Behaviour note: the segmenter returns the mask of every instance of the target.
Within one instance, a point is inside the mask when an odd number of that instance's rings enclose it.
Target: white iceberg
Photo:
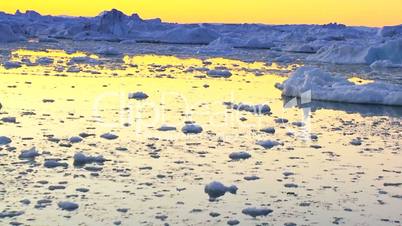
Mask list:
[[[291,77],[283,83],[282,95],[292,97],[300,97],[307,92],[311,92],[311,99],[314,100],[366,104],[395,105],[402,106],[402,86],[378,81],[371,83],[361,85],[357,85],[349,80],[344,76],[336,74],[332,74],[321,70],[322,69],[307,67],[303,67],[295,71]]]

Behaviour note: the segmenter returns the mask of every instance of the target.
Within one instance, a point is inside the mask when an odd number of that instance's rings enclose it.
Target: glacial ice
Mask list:
[[[314,100],[366,104],[395,105],[402,106],[402,85],[390,84],[385,82],[377,81],[370,83],[361,85],[357,85],[350,81],[345,76],[329,73],[317,68],[307,67],[303,67],[295,71],[291,77],[283,83],[282,95],[292,97],[300,97],[307,92],[311,92],[311,99]]]
[[[67,201],[63,201],[58,203],[58,207],[63,210],[69,211],[73,211],[79,208],[79,205],[75,203]]]
[[[251,157],[252,156],[248,153],[244,151],[239,151],[241,152],[232,152],[229,156],[230,159],[235,160],[247,159]]]

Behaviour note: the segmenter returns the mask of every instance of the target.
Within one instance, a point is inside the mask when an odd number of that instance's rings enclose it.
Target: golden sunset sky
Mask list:
[[[337,22],[352,25],[378,26],[402,24],[402,0],[385,0],[381,1],[377,0],[85,0],[0,0],[0,10],[6,12],[13,13],[18,9],[23,11],[30,9],[40,12],[42,14],[61,15],[82,16],[93,16],[98,14],[102,11],[114,8],[118,9],[128,14],[137,13],[145,19],[159,17],[164,21],[185,23],[202,22],[247,23],[288,24],[320,24],[332,22]]]

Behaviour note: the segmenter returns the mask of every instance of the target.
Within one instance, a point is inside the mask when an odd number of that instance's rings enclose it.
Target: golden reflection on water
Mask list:
[[[17,171],[12,163],[18,154],[12,153],[7,157],[4,171],[0,171],[13,185],[8,191],[7,197],[1,197],[0,209],[18,202],[15,197],[28,197],[33,200],[45,196],[49,190],[25,184],[43,178],[55,184],[63,180],[69,181],[67,190],[52,193],[57,200],[64,199],[66,195],[74,193],[76,187],[88,187],[92,190],[83,198],[70,198],[80,203],[80,211],[71,217],[70,222],[77,224],[83,221],[87,223],[111,222],[122,217],[114,209],[121,207],[129,207],[132,214],[123,218],[126,222],[137,223],[147,221],[155,224],[162,223],[154,216],[161,212],[169,215],[169,221],[178,224],[185,222],[204,225],[210,211],[220,211],[224,218],[207,222],[218,224],[225,223],[228,218],[236,218],[247,224],[254,224],[255,220],[239,214],[247,202],[255,206],[269,206],[274,209],[274,214],[262,220],[281,224],[292,221],[300,224],[314,222],[331,222],[332,216],[341,216],[351,224],[387,217],[398,218],[398,201],[388,196],[379,197],[378,192],[384,181],[376,178],[383,176],[386,181],[398,180],[398,175],[388,174],[384,176],[383,165],[388,169],[400,169],[399,154],[392,154],[399,145],[398,128],[388,125],[390,118],[376,117],[362,117],[358,113],[348,114],[339,110],[324,109],[307,115],[310,121],[308,128],[300,128],[291,124],[281,125],[274,122],[274,118],[286,118],[293,122],[303,120],[303,109],[283,107],[281,92],[274,87],[274,83],[285,81],[285,77],[275,75],[271,70],[289,70],[275,65],[268,65],[262,62],[249,63],[221,58],[199,59],[152,55],[126,56],[121,59],[90,56],[104,63],[97,65],[79,64],[80,72],[75,73],[67,72],[68,62],[72,57],[90,55],[85,53],[68,54],[63,51],[52,50],[40,51],[16,50],[11,60],[17,61],[26,56],[33,60],[39,57],[50,56],[55,60],[51,65],[24,66],[14,69],[0,69],[0,99],[2,116],[16,116],[18,124],[0,123],[1,135],[10,136],[17,151],[34,146],[51,154],[39,158],[40,164],[38,170],[22,179],[17,179],[19,171],[30,167],[26,164],[20,165]],[[92,177],[85,169],[70,167],[64,171],[42,169],[43,157],[59,157],[71,164],[71,157],[77,150],[92,154],[101,154],[113,161],[106,163],[99,177]],[[239,188],[238,195],[226,195],[218,202],[209,202],[202,187],[214,179],[229,184],[236,184]],[[273,114],[264,116],[228,109],[224,105],[226,101],[251,104],[269,104]],[[35,216],[38,222],[56,223],[65,220],[55,206],[43,211],[26,208],[27,216]],[[89,132],[97,135],[67,149],[47,140],[48,135],[60,138],[62,143],[68,143],[67,139],[82,132]],[[180,130],[185,121],[194,121],[203,127],[204,133],[193,136],[185,136]],[[233,75],[229,78],[208,78],[203,68],[229,69]],[[252,152],[252,159],[239,162],[228,162],[228,154],[240,150]],[[257,140],[280,140],[284,145],[272,150],[265,150],[255,144]],[[150,96],[144,101],[128,100],[128,93],[142,91]],[[112,132],[120,137],[114,141],[105,141],[98,136],[106,132]],[[361,147],[352,146],[348,143],[355,137],[368,138]],[[164,124],[177,127],[176,132],[160,132],[155,130]],[[265,127],[275,127],[276,131],[274,135],[262,133],[258,130]],[[283,188],[285,182],[297,183],[300,187],[295,190]],[[315,132],[320,138],[313,142],[301,139]],[[255,181],[244,181],[243,176],[258,175],[262,179]],[[281,174],[286,171],[293,171],[297,176],[286,178]],[[200,214],[189,214],[193,208],[203,208]],[[342,209],[350,206],[359,211],[347,213]],[[299,207],[302,202],[310,202],[312,207]],[[127,147],[127,152],[116,151],[116,147]],[[381,197],[388,205],[375,204]],[[322,149],[311,148],[310,144],[322,145]],[[138,170],[145,166],[152,166],[150,171]],[[307,221],[304,217],[307,209],[311,215]],[[155,152],[159,153],[159,159],[149,155]],[[157,178],[158,174],[168,175],[165,179]],[[383,135],[384,128],[388,128],[389,135]],[[176,188],[187,188],[179,193]],[[388,190],[393,194],[397,194],[396,190]],[[55,67],[64,67],[56,72]],[[373,127],[374,122],[380,126]]]

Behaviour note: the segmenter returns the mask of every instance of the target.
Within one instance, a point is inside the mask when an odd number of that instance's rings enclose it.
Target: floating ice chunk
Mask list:
[[[99,137],[109,140],[113,140],[118,138],[118,136],[114,134],[110,133],[106,133],[104,134],[103,134]]]
[[[83,139],[82,138],[77,136],[72,136],[74,137],[69,138],[69,142],[72,143],[78,143],[82,141]]]
[[[73,211],[79,208],[79,205],[75,203],[66,201],[62,201],[64,202],[60,202],[58,203],[58,207],[62,209],[63,210],[69,211]]]
[[[72,66],[68,68],[67,71],[67,72],[72,73],[78,73],[82,70],[78,67],[76,66]]]
[[[238,152],[234,152],[229,155],[229,158],[233,160],[237,160],[246,159],[250,158],[251,156],[249,153],[242,151]]]
[[[207,73],[207,74],[209,77],[218,78],[228,78],[232,76],[232,73],[230,71],[226,70],[209,70]]]
[[[270,149],[281,144],[282,143],[277,142],[277,141],[266,140],[264,141],[258,141],[257,144],[265,148],[266,149]]]
[[[219,197],[224,195],[227,192],[234,194],[236,194],[236,193],[238,189],[237,187],[233,185],[228,187],[219,182],[215,181],[212,182],[205,186],[204,191],[208,194],[211,199],[215,199]]]
[[[6,69],[10,69],[19,68],[22,66],[20,62],[11,61],[7,61],[3,63],[3,67]]]
[[[244,111],[250,112],[256,114],[269,114],[271,111],[269,105],[265,104],[259,104],[255,105],[243,104],[244,103],[235,104],[230,102],[226,102],[223,104],[235,110]]]
[[[249,207],[242,210],[242,212],[243,214],[251,216],[255,218],[255,217],[262,216],[266,216],[273,212],[273,210],[266,208],[259,208],[253,207]]]
[[[81,56],[79,57],[75,57],[71,58],[69,62],[68,63],[69,65],[80,64],[86,64],[97,65],[101,63],[100,61],[94,58],[89,57],[85,56]]]
[[[6,145],[12,142],[13,141],[9,138],[5,136],[0,136],[0,145]]]
[[[259,130],[262,132],[273,134],[275,133],[275,128],[271,127],[267,127]]]
[[[97,156],[88,156],[80,152],[79,152],[74,155],[74,163],[72,163],[76,166],[79,165],[83,165],[93,163],[102,163],[106,161],[106,159],[102,156],[101,155]]]
[[[349,143],[356,146],[358,146],[362,144],[362,143],[361,139],[354,139]]]
[[[16,123],[16,117],[5,117],[0,119],[2,120],[0,121],[7,123]]]
[[[397,105],[402,105],[402,86],[378,81],[369,84],[357,85],[352,82],[348,81],[346,77],[322,71],[321,69],[308,67],[303,67],[295,71],[291,77],[283,83],[284,87],[282,91],[282,95],[292,97],[300,97],[306,93],[311,94],[311,99],[315,100],[341,102],[351,103],[368,104]]]
[[[24,212],[22,211],[3,211],[1,212],[0,213],[0,219],[3,218],[11,218],[19,216],[24,214]]]
[[[261,178],[259,177],[254,175],[252,176],[245,176],[244,179],[248,181],[258,180]]]
[[[235,219],[230,219],[232,220],[228,220],[227,223],[227,224],[233,226],[231,225],[236,225],[240,224],[240,221]]]
[[[142,92],[135,92],[133,93],[129,93],[128,96],[129,99],[143,100],[148,98],[149,97],[146,93]]]
[[[354,43],[338,44],[334,44],[330,46],[321,49],[314,55],[307,58],[308,60],[322,62],[342,64],[365,64],[370,65],[376,61],[383,60],[387,60],[393,64],[402,64],[402,39],[398,39],[396,40],[391,40],[385,43],[381,44],[373,45]]]
[[[175,131],[176,129],[176,127],[172,126],[168,126],[164,125],[162,126],[156,130],[163,131]]]
[[[186,134],[197,134],[202,132],[203,130],[201,126],[194,124],[187,124],[182,128],[182,132]]]
[[[52,58],[46,57],[40,57],[42,58],[38,58],[36,61],[37,64],[42,65],[48,65],[53,64],[54,60]]]
[[[122,54],[116,49],[112,47],[103,47],[95,53],[106,56],[118,56]]]
[[[66,168],[68,167],[68,164],[64,162],[60,162],[57,160],[46,160],[44,164],[44,167],[49,168],[63,167]]]
[[[24,150],[20,153],[19,158],[22,159],[33,159],[38,156],[40,155],[38,151],[37,151],[35,147],[32,147],[32,148],[28,150]]]

